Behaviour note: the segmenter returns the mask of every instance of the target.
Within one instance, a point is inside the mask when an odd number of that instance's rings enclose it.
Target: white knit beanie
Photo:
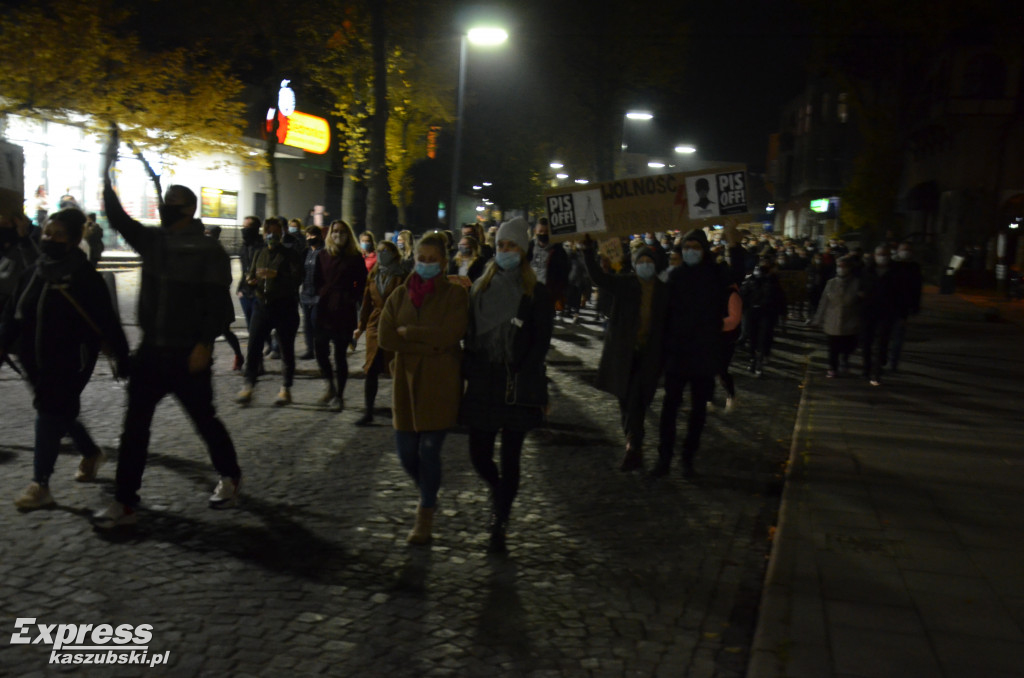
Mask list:
[[[529,227],[527,221],[521,217],[516,217],[501,224],[497,232],[495,240],[496,244],[503,240],[509,240],[513,242],[525,253],[529,246]]]

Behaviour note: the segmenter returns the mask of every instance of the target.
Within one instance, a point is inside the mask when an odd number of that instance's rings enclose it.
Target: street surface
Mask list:
[[[362,406],[362,346],[348,357],[352,375],[345,394],[348,409],[337,415],[314,406],[323,388],[313,361],[300,362],[292,407],[274,408],[280,363],[271,360],[248,409],[232,403],[242,379],[230,370],[232,353],[222,341],[216,345],[215,386],[217,408],[233,437],[244,473],[241,508],[214,512],[205,502],[217,479],[204,449],[178,404],[168,398],[156,411],[138,528],[111,536],[92,531],[88,517],[109,502],[124,408],[124,385],[114,382],[103,359],[84,395],[82,419],[110,458],[94,485],[73,482],[78,459],[67,440],[50,485],[58,507],[21,515],[12,504],[31,478],[34,413],[29,392],[9,368],[0,371],[2,419],[0,498],[0,612],[5,634],[16,634],[15,619],[36,618],[35,624],[151,625],[150,656],[166,652],[164,667],[52,665],[50,645],[0,643],[0,675],[233,676],[324,675],[349,676],[742,676],[746,672],[798,403],[815,333],[796,327],[783,337],[761,380],[747,376],[743,350],[733,365],[739,396],[735,412],[711,411],[694,482],[683,481],[678,468],[657,483],[616,470],[623,448],[616,401],[592,387],[600,351],[600,329],[588,311],[581,325],[558,324],[548,362],[553,406],[550,424],[527,436],[520,493],[513,510],[507,557],[486,556],[487,492],[469,464],[466,433],[454,430],[445,442],[443,482],[432,547],[407,546],[417,495],[395,456],[389,417],[390,382],[382,379],[375,427],[354,427]],[[133,345],[137,270],[117,274],[122,315]],[[645,454],[649,467],[655,456],[657,418],[650,413]],[[245,343],[241,312],[235,328]]]

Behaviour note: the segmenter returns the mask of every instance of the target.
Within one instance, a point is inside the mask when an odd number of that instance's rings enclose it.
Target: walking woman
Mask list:
[[[314,286],[317,292],[317,303],[314,330],[314,347],[316,359],[327,387],[318,402],[340,412],[344,407],[343,395],[348,376],[346,350],[357,326],[357,305],[362,298],[366,281],[366,270],[351,227],[345,221],[335,220],[329,225],[325,246],[317,255],[314,273]],[[330,360],[330,350],[333,343],[335,363],[333,370]]]
[[[412,272],[415,266],[415,253],[413,245],[413,235],[411,231],[407,230],[403,230],[398,233],[396,240],[396,244],[400,255],[400,260],[405,271],[408,274]]]
[[[377,263],[368,275],[359,318],[359,324],[353,336],[355,340],[365,334],[366,338],[365,350],[364,416],[356,421],[356,425],[365,426],[373,423],[373,409],[378,389],[380,375],[389,369],[393,355],[379,346],[378,329],[380,318],[387,300],[395,290],[403,284],[406,274],[401,262],[397,247],[389,241],[381,241],[377,247]]]
[[[457,253],[450,263],[447,272],[449,276],[457,276],[463,285],[468,288],[483,274],[486,261],[481,255],[478,242],[473,236],[463,236],[460,240]]]
[[[420,496],[415,525],[408,537],[409,543],[422,544],[430,542],[434,512],[441,480],[441,449],[447,430],[456,423],[462,391],[460,342],[466,332],[468,311],[468,293],[462,286],[450,283],[443,273],[447,264],[446,240],[438,234],[428,234],[417,244],[415,271],[387,300],[379,324],[379,347],[395,353],[393,367],[393,423],[400,462],[419,488]]]
[[[587,272],[603,298],[610,298],[609,320],[598,370],[596,386],[619,399],[622,426],[626,441],[625,452],[619,469],[626,472],[641,468],[645,413],[653,399],[662,370],[663,342],[668,305],[667,285],[657,275],[653,251],[645,245],[635,252],[633,272],[616,274],[606,272],[596,260],[595,243],[587,237],[584,253]]]
[[[59,453],[61,438],[69,434],[82,456],[75,480],[92,482],[105,456],[79,420],[81,394],[92,375],[101,345],[105,344],[116,359],[117,371],[124,375],[128,361],[128,345],[104,282],[79,247],[86,218],[77,208],[65,208],[49,216],[43,228],[40,246],[42,252],[32,272],[22,276],[16,294],[5,307],[0,322],[0,366],[9,351],[16,353],[34,393],[33,404],[36,410],[33,481],[14,504],[23,511],[54,505],[49,485]]]
[[[501,225],[497,235],[497,253],[484,274],[473,286],[470,299],[470,318],[464,365],[466,388],[460,416],[462,423],[469,428],[469,444],[471,460],[477,472],[490,485],[492,501],[489,552],[500,553],[506,552],[506,533],[512,505],[519,488],[521,450],[528,431],[542,424],[548,401],[545,358],[552,335],[554,312],[552,300],[545,286],[538,282],[526,254],[529,244],[529,227],[525,220],[518,217]],[[500,471],[494,460],[495,441],[501,431],[501,456]]]
[[[849,256],[837,261],[836,276],[827,282],[817,308],[812,324],[822,327],[828,341],[828,367],[826,378],[833,378],[848,371],[849,357],[857,347],[858,339],[862,326],[862,310],[863,300],[861,280],[852,273],[854,263]]]

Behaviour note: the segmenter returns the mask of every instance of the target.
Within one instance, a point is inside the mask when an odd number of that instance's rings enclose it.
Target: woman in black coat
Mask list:
[[[525,254],[529,243],[528,226],[524,219],[517,218],[501,225],[497,237],[498,251],[484,274],[473,286],[470,299],[469,327],[465,343],[464,374],[466,385],[460,416],[461,423],[469,428],[470,456],[476,471],[491,487],[493,506],[489,552],[505,553],[506,532],[512,504],[518,491],[521,453],[526,433],[542,423],[547,406],[545,359],[552,335],[554,312],[552,300],[545,286],[537,281]],[[494,462],[495,440],[501,430],[501,469]]]
[[[635,254],[633,270],[627,273],[607,274],[597,262],[593,240],[586,239],[585,262],[588,274],[601,293],[611,298],[610,316],[597,375],[597,387],[619,398],[622,426],[626,441],[626,451],[620,467],[623,472],[641,468],[645,413],[655,394],[662,368],[664,325],[668,303],[667,286],[657,277],[655,259],[649,247],[640,248]]]
[[[105,456],[78,419],[81,394],[91,377],[102,344],[116,358],[118,373],[125,374],[128,360],[128,345],[105,284],[78,245],[82,238],[85,216],[79,209],[66,208],[50,216],[44,227],[40,245],[42,252],[34,269],[23,274],[17,294],[5,308],[0,323],[0,363],[7,352],[15,352],[34,391],[33,405],[37,411],[33,482],[14,503],[22,511],[41,508],[55,504],[48,483],[58,457],[61,438],[69,434],[82,455],[76,481],[92,481]]]

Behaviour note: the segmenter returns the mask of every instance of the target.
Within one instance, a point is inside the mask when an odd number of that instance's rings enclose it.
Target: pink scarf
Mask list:
[[[417,309],[421,307],[427,295],[431,293],[435,290],[435,281],[432,277],[430,280],[424,280],[418,273],[413,273],[409,278],[407,283],[410,299],[413,304]]]

